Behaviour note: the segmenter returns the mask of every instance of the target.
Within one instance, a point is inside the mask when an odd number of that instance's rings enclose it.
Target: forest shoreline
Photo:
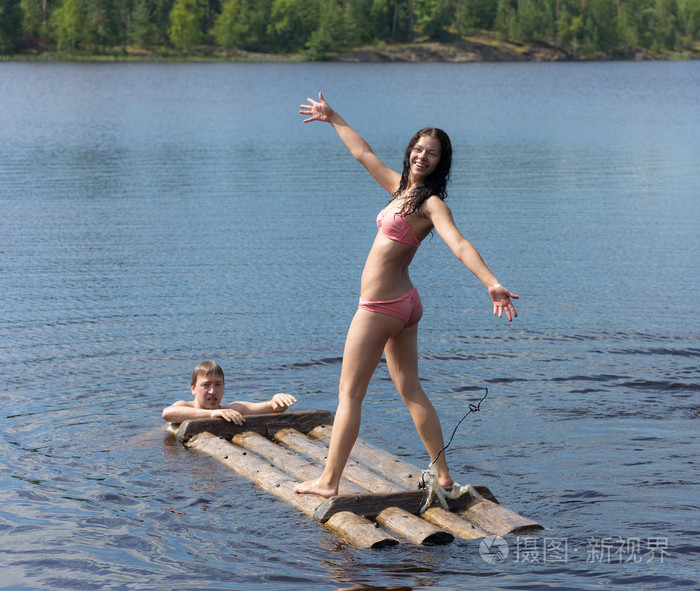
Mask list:
[[[538,62],[691,60],[700,59],[700,52],[682,52],[671,54],[656,53],[644,48],[627,48],[616,51],[610,55],[601,53],[591,55],[566,51],[560,47],[541,42],[531,43],[520,43],[496,39],[491,36],[484,35],[447,42],[382,43],[377,45],[361,47],[338,53],[328,53],[322,61],[352,63],[457,63],[480,62]],[[311,61],[303,54],[277,54],[239,50],[225,52],[214,48],[204,47],[185,53],[164,49],[154,51],[125,47],[118,47],[97,52],[41,50],[37,48],[27,48],[22,52],[10,55],[0,56],[0,61],[54,61],[77,62],[241,62],[265,63],[304,62]]]

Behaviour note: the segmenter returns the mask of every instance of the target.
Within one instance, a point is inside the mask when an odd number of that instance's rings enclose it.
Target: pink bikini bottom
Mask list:
[[[398,299],[383,301],[371,301],[360,298],[359,303],[359,309],[393,316],[399,319],[407,326],[413,324],[419,320],[422,314],[422,306],[419,294],[415,286]]]

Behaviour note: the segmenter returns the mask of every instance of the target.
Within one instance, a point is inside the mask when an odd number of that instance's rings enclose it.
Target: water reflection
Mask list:
[[[434,585],[439,578],[437,574],[444,565],[443,549],[425,548],[418,546],[406,545],[374,551],[370,554],[363,552],[358,552],[336,544],[336,555],[334,561],[322,560],[330,575],[344,589],[411,589],[419,587],[428,587]],[[386,587],[373,587],[374,584],[386,582]]]

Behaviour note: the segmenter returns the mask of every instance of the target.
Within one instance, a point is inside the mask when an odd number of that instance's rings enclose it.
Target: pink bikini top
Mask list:
[[[405,213],[388,212],[383,215],[381,211],[377,217],[377,226],[388,239],[415,247],[419,247],[421,243],[417,238],[411,226],[405,217]]]

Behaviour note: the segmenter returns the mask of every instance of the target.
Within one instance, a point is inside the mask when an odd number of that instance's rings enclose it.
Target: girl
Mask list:
[[[317,494],[327,498],[338,494],[339,481],[359,432],[362,402],[373,374],[384,352],[391,378],[409,410],[420,437],[433,462],[445,445],[437,413],[421,386],[418,374],[417,331],[422,312],[420,297],[409,276],[409,265],[422,241],[434,228],[457,257],[486,287],[493,302],[493,311],[500,319],[504,312],[510,322],[517,315],[511,299],[518,297],[500,284],[476,250],[460,233],[444,200],[450,172],[452,153],[449,137],[440,129],[428,128],[417,131],[406,148],[402,175],[387,167],[375,154],[365,140],[334,111],[319,92],[319,100],[307,99],[309,104],[300,105],[300,114],[307,116],[303,123],[318,121],[330,123],[351,153],[393,198],[377,217],[378,231],[362,273],[359,307],[351,323],[346,339],[339,388],[339,402],[334,421],[326,465],[319,479],[296,484],[294,492]],[[447,490],[453,485],[444,453],[435,462],[439,485]]]

